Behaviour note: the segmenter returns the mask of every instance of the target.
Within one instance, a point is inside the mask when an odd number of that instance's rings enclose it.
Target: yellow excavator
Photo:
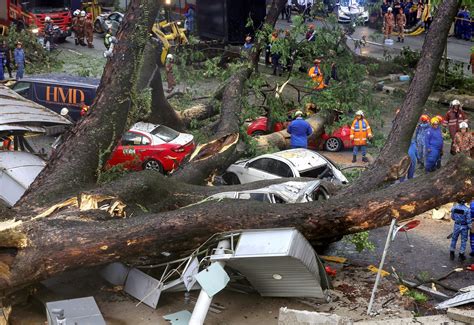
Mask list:
[[[177,21],[172,21],[162,20],[155,22],[152,28],[152,31],[155,37],[156,37],[161,41],[162,45],[162,52],[160,57],[162,64],[165,64],[167,56],[172,46],[184,45],[188,44],[188,39],[185,32],[186,32],[185,28],[180,27],[181,22]]]

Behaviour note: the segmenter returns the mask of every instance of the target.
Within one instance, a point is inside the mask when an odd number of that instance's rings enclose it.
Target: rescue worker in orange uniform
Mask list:
[[[86,46],[85,41],[84,43],[85,29],[86,13],[85,11],[81,11],[76,26],[76,33],[78,41],[78,43],[82,46]]]
[[[450,136],[452,140],[451,149],[451,154],[455,154],[453,147],[453,142],[456,134],[459,130],[460,123],[464,122],[468,123],[468,119],[466,114],[463,110],[461,104],[459,100],[455,99],[450,103],[450,107],[443,120],[442,121],[442,125],[448,128]]]
[[[87,46],[90,48],[93,48],[93,32],[94,28],[93,25],[92,14],[90,13],[88,13],[86,17],[84,25],[85,37],[87,42]]]
[[[391,33],[392,35],[393,28],[395,24],[395,18],[392,12],[392,8],[390,7],[389,7],[384,17],[384,33],[385,39],[390,39]]]
[[[321,60],[319,59],[315,59],[314,62],[314,66],[309,69],[308,74],[312,79],[313,83],[315,84],[314,89],[317,90],[321,90],[325,88],[326,86],[324,82],[324,77],[323,72],[320,66]]]
[[[371,139],[373,137],[370,126],[368,122],[364,117],[364,112],[360,110],[356,112],[356,115],[351,127],[350,135],[350,139],[354,141],[353,153],[353,157],[352,161],[354,164],[357,160],[357,155],[360,148],[362,155],[362,162],[368,162],[366,155],[367,139]]]

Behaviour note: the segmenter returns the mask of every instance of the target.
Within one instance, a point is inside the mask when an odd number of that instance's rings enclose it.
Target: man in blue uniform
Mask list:
[[[470,243],[471,251],[470,256],[473,257],[474,257],[474,233],[471,228],[470,237]],[[470,204],[470,209],[471,221],[474,216],[474,199],[473,199]]]
[[[462,261],[466,260],[465,254],[466,246],[468,238],[468,234],[470,227],[471,229],[472,222],[470,210],[465,204],[466,203],[464,199],[460,199],[456,205],[454,205],[451,211],[451,217],[454,221],[454,226],[450,249],[450,259],[454,261],[457,241],[459,236],[461,236],[461,243],[459,253],[459,260]]]
[[[425,160],[425,168],[426,172],[431,172],[441,167],[440,163],[441,157],[443,150],[443,139],[441,131],[439,127],[439,118],[435,117],[431,119],[431,127],[427,130],[425,138],[426,157]]]
[[[287,131],[291,136],[291,148],[307,148],[307,137],[311,135],[313,131],[309,123],[302,118],[303,113],[300,110],[294,113],[296,118],[289,124]]]

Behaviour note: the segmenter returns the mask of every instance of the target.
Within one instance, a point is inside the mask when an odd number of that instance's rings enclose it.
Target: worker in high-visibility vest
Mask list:
[[[314,89],[317,90],[321,90],[325,88],[326,86],[324,81],[324,77],[323,72],[320,66],[321,60],[319,59],[315,59],[314,62],[314,66],[309,69],[308,74],[311,77],[314,84]]]

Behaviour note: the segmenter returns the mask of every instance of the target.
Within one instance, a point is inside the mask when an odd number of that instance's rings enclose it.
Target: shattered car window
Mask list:
[[[320,178],[330,178],[334,177],[334,175],[331,169],[328,165],[325,165],[312,169],[303,172],[299,172],[301,177]]]
[[[261,193],[239,193],[238,198],[238,199],[257,200],[255,201],[266,202],[271,203],[271,201],[268,195],[269,194]]]

